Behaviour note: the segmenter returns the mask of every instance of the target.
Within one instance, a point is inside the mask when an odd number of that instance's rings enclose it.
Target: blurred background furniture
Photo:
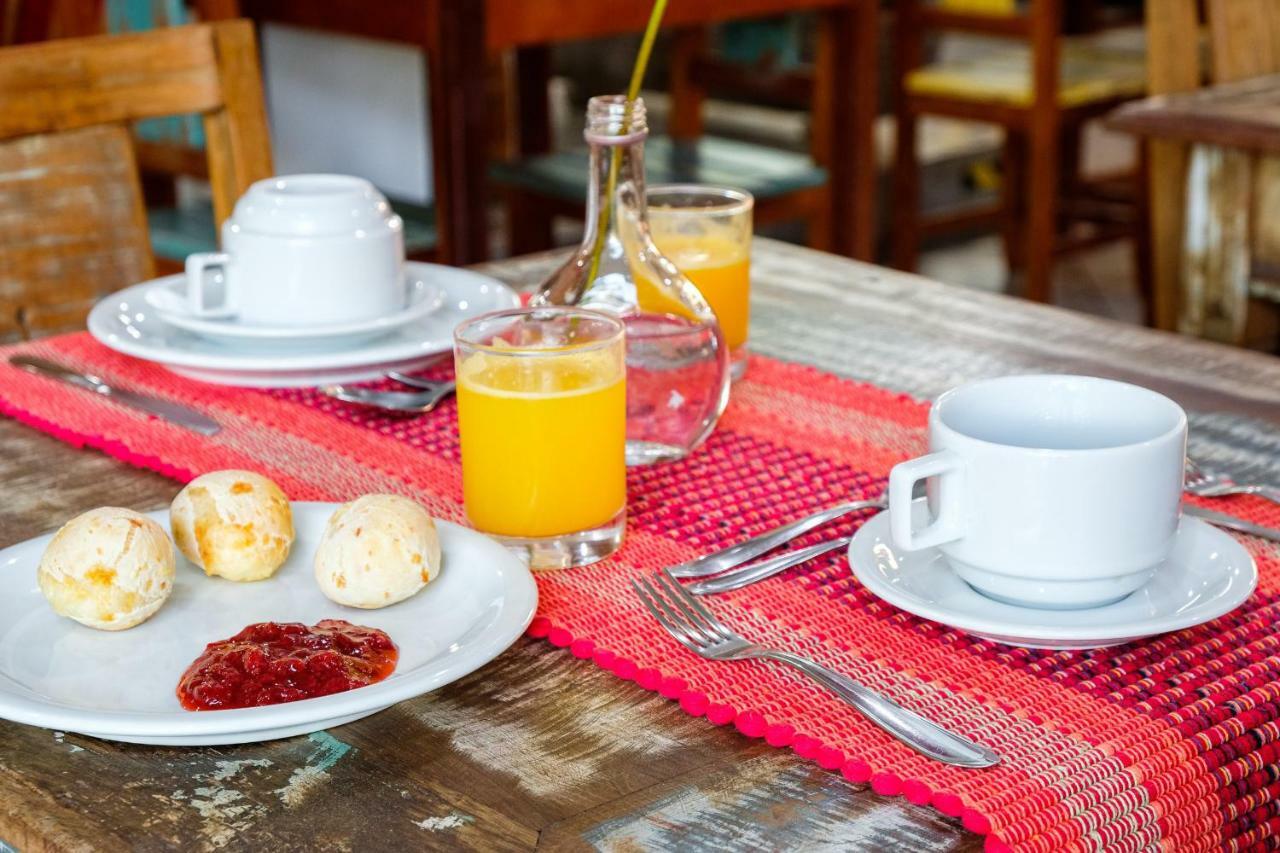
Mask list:
[[[141,119],[187,113],[201,114],[215,223],[223,221],[248,185],[273,173],[254,33],[248,21],[173,28],[135,35],[58,40],[7,48],[0,53],[0,230],[0,339],[81,328],[90,306],[106,293],[151,277],[154,271],[130,124]]]
[[[1146,84],[1142,44],[1111,31],[1118,22],[1100,2],[1066,3],[1061,0],[943,0],[937,3],[899,0],[896,41],[897,125],[892,261],[898,268],[914,270],[924,238],[961,229],[997,227],[1002,233],[1009,272],[1025,270],[1025,294],[1036,301],[1050,301],[1053,257],[1057,254],[1141,234],[1133,175],[1082,176],[1080,169],[1082,128],[1126,99],[1142,95]],[[927,114],[996,124],[1003,128],[1002,197],[989,205],[922,216],[917,124]],[[938,32],[960,32],[998,39],[959,58],[926,62],[926,37]],[[1145,264],[1137,263],[1138,279],[1145,280]]]
[[[101,9],[98,0],[0,0],[0,45],[26,44],[50,39],[85,36],[99,33]]]
[[[675,29],[666,62],[671,105],[666,134],[652,134],[646,146],[646,167],[649,183],[698,183],[734,186],[754,194],[756,226],[800,220],[809,246],[871,259],[874,240],[873,208],[874,190],[868,179],[874,175],[872,124],[877,94],[876,54],[877,4],[874,0],[853,0],[856,30],[846,34],[820,16],[812,50],[802,44],[784,52],[799,55],[812,53],[812,62],[785,65],[766,53],[763,61],[743,62],[718,49],[708,26]],[[554,214],[582,218],[588,168],[585,145],[552,152],[544,133],[522,147],[524,156],[496,165],[491,175],[503,189],[508,203],[512,253],[549,248],[553,242],[551,226]],[[746,102],[802,107],[810,116],[807,154],[706,133],[702,110],[708,95],[735,97]],[[835,209],[830,164],[835,156],[861,158],[859,183],[842,187],[855,195],[857,211],[852,223]],[[544,99],[546,63],[539,61],[531,75],[526,64],[520,67],[521,98]],[[856,118],[855,136],[833,140],[832,129]],[[837,54],[859,58],[856,69],[838,69],[832,65]],[[802,28],[784,25],[772,31],[803,38]],[[824,3],[793,2],[790,7],[801,12]],[[546,122],[545,107],[527,125]],[[851,117],[837,115],[843,108],[864,111]],[[854,43],[840,46],[836,40],[853,35]],[[838,82],[848,88],[836,92]]]
[[[1202,51],[1197,0],[1148,0],[1147,16],[1152,98],[1123,107],[1111,118],[1111,125],[1149,139],[1155,315],[1157,326],[1238,344],[1250,334],[1275,340],[1280,286],[1280,5],[1270,0],[1209,0],[1204,4],[1208,51]],[[1204,80],[1217,85],[1201,90]]]
[[[549,155],[546,83],[549,73],[549,44],[642,31],[650,10],[650,0],[558,0],[555,4],[536,0],[327,0],[239,0],[239,13],[259,22],[277,22],[418,45],[426,51],[440,258],[456,264],[481,260],[487,255],[488,126],[491,100],[486,97],[486,57],[514,50],[515,148],[523,159]],[[814,128],[813,158],[821,172],[808,165],[777,182],[778,193],[766,182],[759,184],[767,196],[787,195],[797,214],[812,216],[820,238],[834,250],[869,258],[873,245],[875,72],[875,0],[704,0],[698,3],[673,3],[665,14],[664,29],[695,32],[684,42],[692,63],[698,28],[721,21],[815,9],[819,15],[813,102],[824,104]],[[708,166],[719,158],[741,156],[743,148],[704,141],[691,149],[704,155]],[[572,194],[558,183],[542,197],[583,198],[586,189]],[[676,86],[697,101],[696,82],[691,74]],[[687,120],[676,132],[685,139],[697,136],[695,123]],[[757,158],[756,163],[766,173],[783,161]],[[751,167],[751,157],[740,158],[733,168]],[[826,174],[825,188],[814,186],[820,173]],[[541,161],[546,175],[555,161]]]

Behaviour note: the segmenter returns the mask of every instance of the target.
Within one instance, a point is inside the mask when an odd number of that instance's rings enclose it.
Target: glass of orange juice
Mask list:
[[[745,191],[724,187],[671,184],[650,186],[646,192],[650,235],[659,250],[683,272],[701,292],[716,314],[731,354],[731,371],[735,380],[745,374],[749,328],[750,252],[752,235],[753,197]],[[670,304],[659,289],[642,275],[636,275],[637,297],[641,309],[648,312],[681,314],[680,306]]]
[[[465,511],[471,526],[526,554],[535,570],[591,564],[617,550],[624,536],[626,499],[625,450],[626,435],[625,326],[614,317],[591,310],[541,307],[508,310],[484,315],[461,324],[455,331],[455,363]]]

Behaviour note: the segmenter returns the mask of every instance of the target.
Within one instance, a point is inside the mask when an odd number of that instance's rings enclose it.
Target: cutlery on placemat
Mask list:
[[[714,577],[692,583],[684,588],[696,595],[715,594],[739,589],[774,576],[787,569],[822,555],[848,546],[852,537],[844,537],[785,552],[753,563],[744,563]],[[1217,526],[1280,542],[1280,530],[1265,527],[1221,513],[1184,504],[1185,512]]]
[[[186,406],[166,400],[114,387],[95,375],[79,373],[56,363],[39,357],[24,355],[14,355],[9,358],[9,364],[31,373],[49,377],[95,393],[118,403],[147,413],[174,424],[208,436],[218,433],[221,429],[218,423],[200,412]]]
[[[991,767],[1001,760],[997,753],[950,731],[849,678],[802,656],[752,643],[730,630],[665,571],[654,574],[653,582],[643,579],[633,580],[632,584],[643,605],[665,630],[681,644],[703,658],[718,661],[763,660],[785,664],[799,670],[858,710],[879,727],[921,754],[950,765],[973,768]]]
[[[1280,504],[1280,488],[1259,484],[1240,484],[1225,475],[1207,472],[1188,457],[1185,462],[1185,478],[1184,487],[1187,492],[1202,497],[1219,497],[1245,494],[1259,496],[1276,503]]]
[[[1184,513],[1201,519],[1217,526],[1277,542],[1280,542],[1280,529],[1268,528],[1233,516],[1191,505],[1185,503],[1182,508]]]
[[[393,371],[388,373],[386,377],[399,383],[419,390],[415,392],[385,391],[339,385],[326,386],[320,389],[325,395],[348,403],[396,413],[411,414],[424,414],[430,412],[444,399],[455,391],[456,386],[454,381],[437,381],[421,379]]]
[[[673,577],[689,579],[706,577],[727,571],[788,542],[816,528],[853,512],[870,509],[884,510],[888,500],[883,496],[877,499],[847,502],[815,513],[724,549],[672,567],[668,570]]]
[[[851,540],[851,536],[837,539],[785,552],[757,562],[740,565],[718,576],[693,583],[685,588],[695,595],[713,594],[739,589],[778,574],[785,570],[835,550],[847,547]]]

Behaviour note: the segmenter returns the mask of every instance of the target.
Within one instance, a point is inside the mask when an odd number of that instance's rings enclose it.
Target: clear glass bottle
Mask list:
[[[648,133],[643,99],[628,103],[623,95],[593,97],[588,104],[585,138],[590,147],[590,175],[583,242],[567,262],[547,279],[531,301],[531,305],[574,305],[618,315],[627,327],[628,417],[627,464],[643,465],[683,458],[709,436],[728,403],[730,388],[730,353],[715,313],[697,287],[657,248],[649,232],[644,173],[644,143]],[[659,291],[671,314],[645,314],[639,307],[636,284],[637,277]]]

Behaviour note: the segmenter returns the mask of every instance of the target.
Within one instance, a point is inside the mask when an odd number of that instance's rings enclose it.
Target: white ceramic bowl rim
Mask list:
[[[274,177],[255,182],[237,202],[232,216],[224,226],[248,234],[301,237],[338,235],[365,237],[402,230],[401,219],[392,210],[387,200],[371,182],[355,176],[332,174],[300,174]]]

